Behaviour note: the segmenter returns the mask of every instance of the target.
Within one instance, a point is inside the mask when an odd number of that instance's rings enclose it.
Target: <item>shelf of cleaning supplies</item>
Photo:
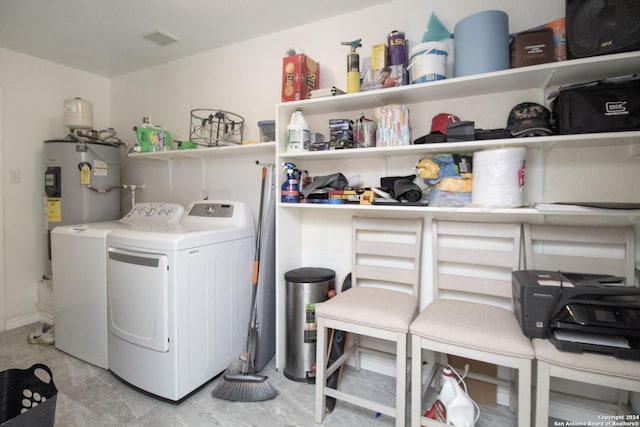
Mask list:
[[[275,142],[259,143],[214,147],[200,148],[184,150],[170,150],[158,152],[138,153],[130,153],[129,157],[137,159],[170,161],[172,160],[190,158],[200,159],[208,157],[223,156],[227,156],[237,154],[256,154],[273,153],[275,150]]]

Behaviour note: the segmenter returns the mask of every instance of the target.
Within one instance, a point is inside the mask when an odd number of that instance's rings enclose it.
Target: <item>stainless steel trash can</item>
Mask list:
[[[326,268],[307,267],[289,271],[285,273],[286,289],[286,357],[284,375],[291,380],[306,382],[314,382],[316,370],[312,369],[316,359],[316,333],[315,304],[328,300],[328,291],[335,288],[335,271]]]

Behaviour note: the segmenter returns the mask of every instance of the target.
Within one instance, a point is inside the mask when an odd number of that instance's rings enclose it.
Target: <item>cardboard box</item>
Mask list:
[[[554,53],[554,57],[555,61],[563,61],[567,59],[566,46],[566,18],[563,17],[556,20],[550,22],[544,25],[545,28],[551,28],[553,31]]]
[[[372,46],[371,69],[374,70],[378,70],[383,68],[387,66],[387,47],[385,43],[381,43]]]
[[[517,34],[511,44],[511,67],[514,68],[540,64],[554,62],[555,58],[553,35],[553,31],[550,27],[533,31],[527,31]]]
[[[329,198],[333,199],[335,198],[342,199],[343,203],[354,204],[368,205],[372,204],[375,198],[375,193],[371,190],[357,189],[352,190],[335,190],[329,191]]]
[[[361,91],[400,86],[407,85],[408,73],[405,66],[401,64],[386,67],[376,70],[367,70],[361,74],[363,74],[361,87]]]
[[[320,70],[317,62],[303,54],[298,54],[283,58],[282,102],[296,101],[310,98],[310,92],[319,88]]]
[[[563,61],[567,59],[566,44],[566,17],[560,18],[527,30],[525,31],[532,31],[550,28],[553,32],[554,61]],[[510,35],[512,41],[516,34]]]
[[[493,407],[497,406],[497,385],[491,383],[465,377],[465,381],[469,395],[476,403]],[[493,364],[478,361],[452,355],[447,355],[448,363],[462,376],[465,364],[469,364],[469,371],[475,373],[485,375],[491,377],[497,377],[497,366]]]
[[[330,149],[330,142],[328,141],[318,141],[310,143],[310,151],[326,151]]]

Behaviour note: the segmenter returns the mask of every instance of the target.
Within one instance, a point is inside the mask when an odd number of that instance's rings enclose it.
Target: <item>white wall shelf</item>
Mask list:
[[[512,138],[493,140],[486,140],[401,146],[393,147],[378,147],[321,151],[288,152],[280,153],[280,157],[288,160],[321,159],[328,160],[332,159],[381,158],[392,156],[417,155],[426,155],[432,153],[461,153],[472,152],[487,149],[494,149],[512,147],[522,147],[534,149],[594,147],[626,145],[632,146],[640,143],[640,130],[631,132],[617,132],[577,135],[557,135],[542,137]]]
[[[181,158],[195,158],[199,159],[208,157],[219,156],[225,156],[235,154],[246,154],[255,153],[260,154],[272,152],[275,148],[275,142],[266,142],[264,143],[248,144],[212,147],[183,150],[170,150],[157,152],[135,153],[130,153],[129,157],[138,159],[161,160],[168,161]]]
[[[640,52],[629,52],[525,67],[413,85],[278,104],[276,108],[276,163],[293,162],[301,169],[308,169],[312,175],[342,171],[346,176],[361,175],[366,186],[376,185],[380,177],[410,174],[415,161],[423,156],[438,153],[469,153],[481,150],[511,147],[524,147],[528,150],[526,187],[531,206],[519,208],[434,207],[302,203],[296,204],[276,203],[276,294],[277,330],[276,366],[282,369],[285,358],[285,289],[284,272],[309,265],[334,267],[338,275],[349,271],[350,219],[352,215],[423,217],[427,223],[432,219],[535,222],[640,224],[640,210],[597,209],[559,206],[536,208],[536,203],[545,202],[546,186],[556,187],[554,182],[549,180],[549,162],[571,174],[575,165],[569,162],[559,165],[551,153],[569,151],[569,157],[576,151],[599,151],[610,146],[617,156],[634,157],[640,153],[640,131],[520,138],[464,142],[306,152],[286,152],[286,128],[292,113],[300,107],[313,130],[326,126],[327,120],[333,117],[356,117],[360,114],[388,104],[406,104],[411,112],[411,124],[419,133],[428,128],[432,111],[445,111],[469,101],[489,108],[499,101],[503,111],[514,100],[536,97],[547,104],[549,95],[561,86],[636,73],[640,72]],[[431,283],[430,272],[425,269],[422,279],[425,296],[430,294]],[[603,182],[600,186],[615,188],[616,183]],[[572,200],[571,195],[562,193],[560,199]],[[597,164],[589,164],[593,169],[597,174]],[[429,241],[424,241],[425,249],[430,247]],[[607,159],[610,164],[619,158]]]
[[[549,89],[578,82],[584,82],[628,74],[636,74],[640,69],[640,51],[613,55],[607,55],[504,70],[494,72],[384,89],[285,103],[280,104],[279,110],[284,111],[286,120],[296,108],[304,108],[304,115],[336,113],[369,109],[393,103],[412,104],[426,102],[443,101],[454,98],[460,98],[534,88]],[[282,129],[281,123],[277,128]]]
[[[409,206],[394,205],[390,206],[378,205],[303,203],[279,203],[278,207],[282,209],[300,209],[337,210],[348,211],[352,214],[375,212],[397,212],[418,213],[431,216],[435,218],[441,218],[455,216],[464,216],[468,218],[488,216],[501,220],[509,220],[513,219],[521,221],[547,215],[548,216],[604,216],[640,218],[640,209],[608,209],[569,205],[558,205],[554,206],[547,204],[543,207],[497,208],[469,207],[451,207]]]

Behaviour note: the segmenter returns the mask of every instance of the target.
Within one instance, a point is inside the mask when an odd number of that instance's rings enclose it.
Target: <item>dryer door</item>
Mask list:
[[[168,265],[168,259],[166,255],[141,252],[109,247],[107,265],[108,311],[109,333],[133,344],[139,345],[156,351],[165,352],[169,351],[168,320],[168,284],[169,280]]]

